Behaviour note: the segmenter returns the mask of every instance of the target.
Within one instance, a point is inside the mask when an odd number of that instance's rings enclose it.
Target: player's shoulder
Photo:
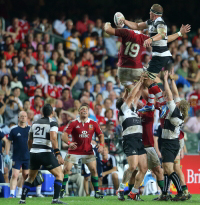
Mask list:
[[[18,125],[15,125],[10,128],[10,132],[11,132],[15,131],[18,127]]]
[[[98,125],[97,121],[92,120],[94,119],[88,118],[88,123]]]
[[[52,119],[50,119],[50,127],[54,127],[54,126],[58,127],[58,123],[56,121]]]
[[[163,17],[159,17],[154,21],[154,25],[157,26],[157,25],[162,24],[166,25],[166,24],[162,18]]]

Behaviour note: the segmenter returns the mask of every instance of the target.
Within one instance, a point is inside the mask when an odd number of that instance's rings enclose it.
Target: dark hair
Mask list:
[[[77,31],[77,30],[73,28],[71,31],[71,34],[75,34]]]
[[[75,60],[75,64],[76,64],[82,61],[82,58],[81,57],[77,57]]]
[[[55,111],[57,115],[58,118],[62,110],[62,108],[56,108]]]
[[[34,101],[36,98],[40,98],[41,100],[41,96],[37,95],[35,96],[34,97]]]
[[[50,80],[50,79],[53,75],[55,78],[55,75],[51,74],[49,76],[49,82]]]
[[[182,88],[185,86],[181,83],[178,83],[177,85],[177,89]]]
[[[116,103],[116,107],[119,111],[124,102],[123,98],[119,98]]]
[[[20,87],[14,87],[12,90],[13,93],[16,89],[20,89]]]
[[[103,97],[101,93],[98,93],[96,96],[96,98],[100,95]]]
[[[18,60],[18,56],[13,56],[12,59],[12,63],[14,59],[17,58]]]
[[[106,115],[111,109],[112,113],[112,117],[113,115],[114,114],[112,109],[110,108],[106,110],[104,114],[105,118],[106,116]]]
[[[61,93],[62,95],[64,92],[65,91],[69,91],[69,88],[64,88]]]
[[[23,101],[23,105],[27,102],[31,102],[27,99]]]
[[[98,37],[98,33],[95,31],[91,33],[91,37],[96,37],[97,38]]]
[[[44,117],[48,117],[52,114],[53,110],[52,106],[49,104],[45,104],[42,111],[44,116]]]
[[[38,52],[38,48],[41,44],[43,47],[44,49],[44,47],[42,43],[38,43],[37,45],[37,49],[36,49]]]
[[[183,59],[180,64],[182,69],[183,66],[184,61],[188,60],[187,59]]]
[[[9,97],[16,97],[12,94],[10,94]]]
[[[92,85],[91,82],[92,81],[86,80],[84,83],[84,87],[89,81],[90,85]]]
[[[38,67],[43,65],[38,63],[36,66],[37,71],[38,69]]]
[[[34,92],[35,94],[36,90],[40,89],[41,91],[43,90],[39,87],[37,87]]]
[[[66,63],[62,60],[58,62],[58,68],[63,62],[64,64]]]
[[[28,64],[27,67],[27,71],[33,67],[35,66],[32,64]]]
[[[0,84],[3,85],[4,78],[7,77],[8,77],[8,87],[10,87],[10,77],[7,75],[3,75],[1,79],[1,83]]]

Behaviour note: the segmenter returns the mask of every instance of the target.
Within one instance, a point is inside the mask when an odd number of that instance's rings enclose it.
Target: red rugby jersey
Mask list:
[[[115,29],[115,35],[121,37],[122,37],[122,42],[118,56],[118,66],[121,67],[133,68],[134,69],[143,68],[143,66],[141,60],[141,55],[145,48],[143,46],[145,40],[149,38],[149,37],[143,34],[136,34],[133,30],[125,29]]]
[[[96,133],[97,136],[101,134],[102,134],[102,132],[97,122],[94,121],[89,118],[88,119],[85,123],[80,122],[80,118],[77,118],[69,123],[64,130],[68,135],[72,134],[72,142],[76,142],[77,144],[77,149],[75,150],[68,149],[68,153],[70,154],[83,155],[91,155],[95,154],[93,152],[91,143],[93,134]]]

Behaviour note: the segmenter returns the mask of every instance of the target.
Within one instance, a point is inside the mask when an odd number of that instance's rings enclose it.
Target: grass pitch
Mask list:
[[[118,201],[117,197],[115,196],[105,196],[104,199],[96,199],[93,197],[67,197],[62,200],[62,201],[67,203],[70,205],[115,205],[130,204],[130,205],[134,203],[136,205],[140,204],[144,205],[148,204],[149,205],[158,205],[175,204],[194,205],[200,205],[200,195],[193,195],[191,199],[187,201],[179,202],[168,201],[168,202],[153,201],[151,200],[157,196],[141,196],[141,198],[146,201],[144,201],[140,202],[127,200],[125,201]],[[26,204],[31,205],[46,205],[51,204],[52,197],[38,198],[34,197],[32,198],[27,198],[26,203]],[[15,198],[9,199],[11,198],[6,199],[2,198],[0,198],[0,205],[14,205],[18,204],[19,199]]]

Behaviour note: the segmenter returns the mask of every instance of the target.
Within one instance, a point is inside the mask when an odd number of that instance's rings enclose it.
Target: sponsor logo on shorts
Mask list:
[[[89,135],[87,131],[82,131],[82,134],[79,134],[79,137],[82,138],[89,138]]]
[[[133,152],[132,150],[132,154],[136,154],[136,153],[135,149]]]

